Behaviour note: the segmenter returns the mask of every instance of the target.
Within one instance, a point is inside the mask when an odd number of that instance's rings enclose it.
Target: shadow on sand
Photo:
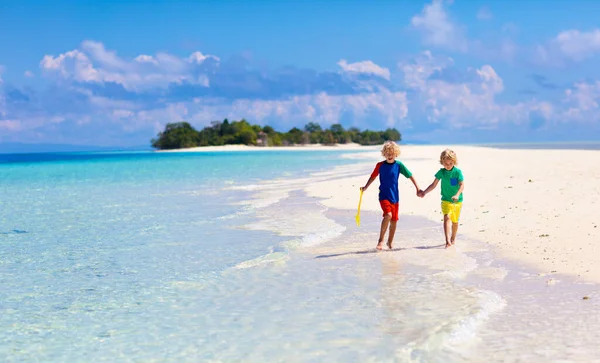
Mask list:
[[[437,249],[444,248],[446,244],[439,244],[441,245],[429,246],[421,246],[409,248],[398,248],[378,250],[374,248],[372,249],[358,251],[346,252],[342,253],[332,254],[320,255],[314,257],[316,258],[329,258],[342,256],[349,255],[357,255],[377,253],[388,252],[393,252],[405,250],[416,249],[426,250],[429,249]]]

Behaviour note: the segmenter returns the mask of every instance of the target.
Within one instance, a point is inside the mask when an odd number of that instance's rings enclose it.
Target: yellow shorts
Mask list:
[[[453,223],[458,223],[460,216],[462,206],[462,202],[458,202],[454,203],[446,201],[442,201],[441,204],[442,213],[445,215],[448,215],[452,222]]]

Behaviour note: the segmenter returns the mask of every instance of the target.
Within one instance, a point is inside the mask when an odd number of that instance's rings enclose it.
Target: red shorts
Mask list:
[[[384,216],[390,212],[392,216],[391,220],[394,221],[398,221],[399,217],[398,215],[399,211],[399,203],[394,204],[387,200],[380,200],[380,204],[383,211],[383,216]]]

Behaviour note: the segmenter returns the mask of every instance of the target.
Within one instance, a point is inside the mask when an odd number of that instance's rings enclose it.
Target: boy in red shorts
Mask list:
[[[405,167],[403,163],[396,159],[400,154],[400,147],[392,141],[385,142],[381,151],[386,160],[377,163],[367,183],[360,189],[364,192],[379,174],[380,185],[379,190],[379,199],[381,207],[383,211],[383,216],[378,243],[376,247],[380,251],[382,248],[383,240],[389,224],[389,232],[387,244],[388,248],[392,250],[392,245],[398,219],[399,203],[398,179],[400,174],[411,180],[415,187],[417,196],[421,193],[416,181],[409,170]]]

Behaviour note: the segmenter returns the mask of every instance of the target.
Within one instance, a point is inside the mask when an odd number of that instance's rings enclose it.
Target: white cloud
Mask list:
[[[221,60],[217,57],[212,55],[205,55],[198,51],[197,51],[193,53],[188,57],[188,61],[191,63],[201,64],[205,62],[208,59],[212,59],[216,61],[220,61]]]
[[[584,82],[576,83],[570,88],[565,91],[565,95],[563,101],[566,105],[566,109],[561,117],[562,121],[574,121],[582,123],[597,123],[600,119],[599,105],[600,99],[600,80],[592,83],[588,83]]]
[[[493,68],[489,65],[485,65],[476,70],[477,74],[481,77],[482,83],[481,83],[483,90],[493,93],[501,93],[504,89],[503,82],[501,78],[497,74]]]
[[[489,61],[501,61],[513,62],[520,49],[512,38],[518,33],[518,28],[513,24],[509,23],[503,25],[500,31],[493,35],[486,35],[485,37],[468,39],[466,32],[466,26],[452,19],[448,5],[452,4],[452,1],[444,0],[434,0],[429,4],[425,5],[422,11],[411,18],[411,26],[421,33],[423,43],[428,46],[471,54]],[[487,5],[478,9],[477,18],[482,21],[492,20],[493,15]]]
[[[28,78],[32,78],[35,77],[34,73],[28,70],[24,72],[24,76]]]
[[[588,58],[594,55],[595,53],[600,52],[600,29],[595,29],[588,32],[581,32],[578,30],[570,30],[564,31],[558,34],[554,41],[560,51],[567,57],[573,60],[578,61]]]
[[[329,74],[322,75],[330,88],[332,79],[336,82],[333,86],[349,94],[308,93],[282,98],[275,93],[262,94],[262,78],[256,78],[256,73],[240,74],[228,86],[232,91],[250,95],[231,99],[229,95],[200,96],[193,90],[182,89],[182,95],[162,92],[148,92],[141,98],[117,92],[110,96],[111,88],[101,90],[87,85],[111,82],[122,85],[129,92],[156,91],[182,80],[199,85],[209,86],[211,72],[219,71],[219,58],[197,52],[185,57],[177,57],[166,53],[142,54],[126,59],[105,48],[102,43],[85,41],[80,47],[61,54],[44,56],[39,65],[43,74],[59,80],[61,94],[56,94],[56,100],[71,100],[62,105],[53,104],[52,110],[47,109],[42,94],[35,95],[28,104],[28,108],[13,108],[0,121],[4,120],[3,128],[15,130],[18,124],[20,137],[31,136],[41,130],[58,132],[65,121],[87,130],[109,128],[113,136],[125,130],[129,135],[146,131],[162,129],[167,122],[187,120],[200,127],[207,125],[213,120],[247,118],[250,122],[269,124],[283,130],[313,121],[325,126],[343,121],[346,126],[366,128],[398,127],[407,123],[408,103],[406,92],[392,91],[376,79],[391,80],[391,71],[370,61],[350,63],[343,59],[338,64],[342,73],[350,75],[372,75],[375,80],[351,77],[345,79],[331,78]],[[256,83],[261,99],[254,98],[254,93],[248,91],[247,83]],[[311,78],[306,82],[317,82],[313,92],[318,92],[321,75],[317,73],[315,78]],[[301,76],[291,73],[292,82],[302,82]],[[187,91],[190,95],[189,100],[184,97]],[[98,138],[110,136],[97,134]]]
[[[424,40],[425,44],[440,47],[456,50],[466,51],[468,47],[467,41],[461,28],[450,19],[445,9],[443,0],[434,0],[431,4],[426,5],[423,9],[420,15],[415,15],[411,20],[412,26],[423,33]]]
[[[243,73],[243,68],[232,65],[236,78],[227,73],[230,67],[219,68],[219,58],[197,52],[181,58],[167,53],[142,54],[126,59],[107,49],[101,43],[86,41],[79,48],[54,56],[46,55],[39,64],[43,71],[60,79],[58,95],[49,102],[43,99],[43,93],[32,93],[26,107],[17,106],[1,91],[2,73],[0,68],[0,128],[6,135],[37,135],[39,129],[59,133],[62,127],[78,125],[89,134],[88,139],[104,137],[107,143],[118,143],[114,137],[139,137],[146,140],[153,136],[147,133],[161,131],[166,123],[187,120],[200,129],[215,120],[247,118],[252,123],[269,124],[279,130],[300,127],[311,121],[326,126],[340,122],[346,127],[377,129],[388,127],[417,130],[422,126],[418,122],[427,123],[426,129],[448,130],[497,129],[507,125],[534,126],[538,128],[552,126],[548,121],[575,120],[582,122],[599,119],[600,83],[577,83],[565,92],[563,103],[553,103],[534,99],[515,103],[501,102],[499,96],[505,91],[505,83],[494,67],[486,63],[464,70],[457,70],[452,58],[434,55],[429,51],[422,52],[413,61],[397,65],[399,70],[390,70],[368,60],[352,63],[342,58],[337,64],[342,76],[316,72],[296,73],[290,70],[283,78],[285,94],[296,90],[307,93],[282,97],[277,78],[255,72]],[[222,92],[209,93],[204,90],[181,88],[164,90],[175,82],[187,82],[208,87],[215,71],[220,73],[213,79],[217,86],[225,85]],[[84,83],[102,84],[113,81],[131,92],[154,91],[138,95],[119,91],[111,96],[109,87],[99,90]],[[432,20],[432,9],[426,7],[421,17],[412,21],[425,29],[440,29],[424,27]],[[327,88],[348,94],[331,94],[319,92],[320,82],[327,82]],[[477,42],[471,42],[469,50],[478,52]],[[434,1],[429,7],[437,6],[443,11],[442,2]],[[402,85],[395,82],[399,74],[404,77]],[[100,132],[95,136],[90,130],[106,130],[107,135]],[[448,19],[437,14],[437,19],[443,19],[452,27]],[[239,94],[237,98],[231,100],[231,94]],[[52,139],[62,139],[53,134]]]
[[[128,127],[137,126],[152,125],[161,130],[167,122],[186,120],[199,127],[207,126],[212,121],[226,118],[235,120],[245,118],[252,122],[263,124],[268,123],[282,129],[288,129],[294,126],[301,126],[309,122],[319,122],[323,127],[339,122],[344,115],[348,113],[352,115],[355,126],[364,127],[398,127],[407,121],[408,107],[406,92],[392,92],[385,89],[380,92],[350,95],[329,95],[325,93],[289,97],[279,100],[239,99],[232,101],[214,98],[197,98],[189,102],[182,102],[170,103],[165,106],[149,110],[135,110],[131,107],[116,107],[110,111],[113,118],[125,121]],[[376,115],[375,120],[383,120],[372,126],[373,115]]]
[[[190,57],[182,59],[166,53],[159,53],[154,56],[142,54],[131,60],[122,59],[113,51],[107,51],[102,43],[91,41],[84,41],[79,49],[72,50],[56,56],[45,55],[39,65],[45,74],[53,74],[66,79],[84,83],[100,83],[111,82],[122,85],[126,90],[136,92],[159,88],[165,88],[174,83],[179,84],[184,82],[207,87],[209,83],[209,77],[203,73],[210,70],[202,68],[208,59],[218,63],[220,58],[209,55],[204,55],[199,52],[192,53]]]
[[[478,11],[476,16],[478,20],[484,21],[489,20],[493,18],[493,15],[491,11],[487,6],[482,6]]]
[[[380,66],[369,60],[365,61],[352,63],[348,63],[345,59],[341,59],[337,64],[341,67],[344,72],[348,73],[363,74],[374,75],[385,79],[389,81],[391,76],[389,69]]]
[[[557,36],[552,39],[545,44],[539,44],[534,47],[533,52],[533,58],[537,63],[555,66],[563,66],[569,62],[580,62],[593,57],[600,52],[600,29],[596,29],[585,32],[573,29],[560,32]]]
[[[141,63],[150,63],[155,65],[159,65],[158,64],[157,60],[153,57],[149,55],[144,55],[142,54],[133,59],[136,60],[134,61]]]
[[[108,69],[119,70],[130,70],[129,64],[124,60],[118,57],[114,51],[110,51],[106,50],[103,44],[99,42],[91,41],[87,40],[82,43],[81,47],[84,52],[88,54],[101,66]]]
[[[531,112],[537,111],[549,117],[553,113],[550,104],[534,101],[511,104],[501,104],[496,101],[496,96],[504,91],[503,81],[491,65],[483,65],[478,69],[470,70],[468,81],[458,82],[450,82],[436,78],[430,78],[434,73],[444,70],[453,63],[450,58],[438,57],[433,57],[430,52],[424,52],[412,62],[408,64],[401,64],[400,67],[405,74],[405,82],[406,86],[416,90],[418,102],[413,102],[413,110],[423,112],[429,121],[435,123],[446,122],[449,128],[463,128],[467,127],[486,128],[494,128],[503,123],[509,123],[518,124],[527,121]]]
[[[455,62],[450,57],[434,57],[430,51],[424,51],[415,58],[414,62],[403,64],[399,64],[399,67],[402,71],[404,75],[404,84],[409,88],[425,89],[428,78],[436,72],[441,70],[453,64]]]
[[[21,129],[21,125],[20,121],[14,120],[0,120],[0,129],[4,129],[6,131],[10,131],[15,132],[20,130]]]

